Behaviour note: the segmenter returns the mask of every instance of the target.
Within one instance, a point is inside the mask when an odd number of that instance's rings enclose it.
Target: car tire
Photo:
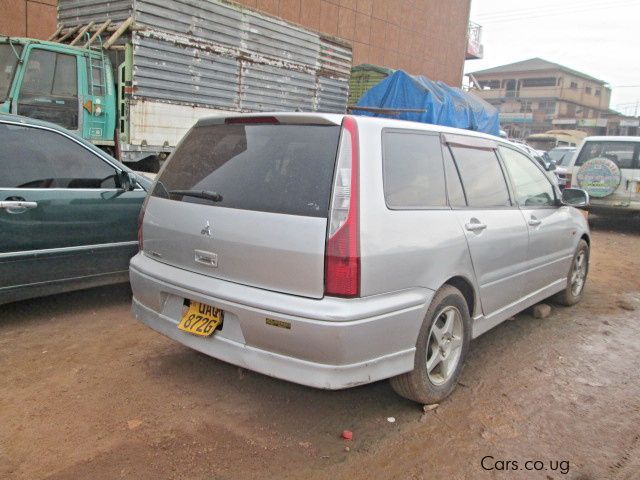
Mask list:
[[[588,273],[589,259],[589,245],[584,239],[580,239],[572,260],[571,265],[567,278],[567,285],[565,289],[551,298],[554,302],[564,306],[571,306],[577,304],[581,299],[583,295]]]
[[[417,339],[414,370],[390,379],[391,386],[400,396],[424,404],[438,403],[447,397],[455,387],[463,366],[469,346],[471,335],[471,321],[466,299],[458,289],[448,284],[437,291],[426,314]],[[452,323],[451,328],[445,328],[450,318]],[[439,357],[441,363],[436,363]]]

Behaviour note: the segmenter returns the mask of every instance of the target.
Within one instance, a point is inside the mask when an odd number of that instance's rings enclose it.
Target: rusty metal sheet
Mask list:
[[[237,59],[231,56],[226,56],[196,47],[178,44],[170,40],[134,34],[133,39],[134,48],[133,83],[136,97],[152,98],[169,101],[233,109],[238,108],[239,65]]]
[[[256,11],[218,0],[116,0],[112,1],[78,0],[59,0],[59,21],[100,22],[107,18],[118,20],[133,16],[138,30],[129,37],[134,46],[133,67],[134,98],[146,98],[166,102],[242,111],[293,110],[343,112],[346,108],[352,53],[347,44]]]
[[[58,0],[58,23],[62,23],[66,26],[81,24],[85,25],[92,21],[98,24],[103,22],[107,19],[117,22],[125,20],[132,15],[134,2],[131,0]]]

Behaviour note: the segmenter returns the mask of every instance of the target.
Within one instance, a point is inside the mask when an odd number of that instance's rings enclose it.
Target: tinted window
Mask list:
[[[444,152],[444,157],[446,181],[449,204],[453,207],[463,207],[467,205],[462,185],[456,165],[454,163],[453,158],[448,147],[445,147]]]
[[[160,177],[153,194],[165,198],[232,208],[307,216],[326,217],[328,212],[340,127],[332,126],[249,124],[195,126],[172,155]],[[173,190],[203,190],[216,192],[222,196],[222,201],[213,203],[205,199],[169,194]]]
[[[385,199],[389,207],[406,208],[420,208],[436,206],[446,206],[446,200],[441,148],[439,136],[406,132],[385,132],[383,138],[383,162]]]
[[[116,188],[116,170],[91,152],[69,139],[57,133],[35,128],[4,124],[0,124],[0,188]]]
[[[508,190],[505,179],[497,158],[493,150],[486,150],[458,147],[450,147],[461,176],[469,207],[501,207],[510,205]]]
[[[504,160],[505,165],[513,182],[513,186],[515,189],[515,196],[519,205],[524,206],[553,206],[555,202],[555,196],[553,187],[544,173],[534,164],[532,160],[520,153],[508,148],[500,147],[500,152]]]
[[[35,49],[30,53],[23,82],[22,90],[23,94],[41,94],[47,96],[77,96],[76,56]]]
[[[623,142],[601,141],[589,141],[584,144],[575,163],[576,166],[581,166],[587,161],[594,158],[606,158],[611,160],[618,165],[619,168],[637,168],[638,149],[640,151],[640,143],[636,142]]]
[[[51,122],[73,130],[78,128],[78,116],[79,104],[77,94],[77,61],[75,56],[38,49],[32,49],[29,54],[18,102],[18,114]]]

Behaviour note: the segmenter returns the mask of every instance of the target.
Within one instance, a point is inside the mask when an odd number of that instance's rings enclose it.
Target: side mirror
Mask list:
[[[125,171],[120,171],[118,174],[119,185],[120,189],[126,191],[130,191],[134,189],[137,184],[136,175],[132,173]]]
[[[562,190],[562,204],[577,207],[589,207],[589,194],[585,190],[576,188],[566,188]]]
[[[547,167],[547,171],[555,171],[557,167],[557,165],[555,161],[554,160],[550,160],[548,163]]]

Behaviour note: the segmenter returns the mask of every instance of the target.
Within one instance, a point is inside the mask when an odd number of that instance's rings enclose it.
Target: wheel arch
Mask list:
[[[473,318],[477,304],[477,296],[474,288],[472,283],[466,278],[462,276],[455,276],[448,279],[443,285],[448,285],[452,286],[456,288],[461,292],[465,299],[468,307],[471,318]]]

